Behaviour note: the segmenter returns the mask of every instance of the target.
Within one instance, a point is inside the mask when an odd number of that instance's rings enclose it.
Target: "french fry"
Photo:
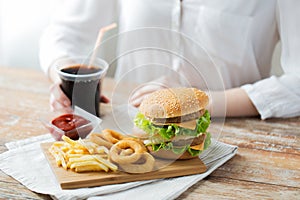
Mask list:
[[[82,154],[77,154],[67,153],[66,155],[68,159],[73,158],[78,158],[82,156]]]
[[[56,162],[58,166],[63,166],[65,169],[66,165],[65,158],[65,153],[60,149],[56,146],[52,146],[50,149],[50,153],[55,157]]]
[[[108,172],[109,168],[101,163],[100,163],[95,160],[87,160],[89,161],[75,162],[70,165],[70,169],[75,169],[75,171],[87,171],[85,170],[89,169],[89,171],[100,171],[104,170],[104,171]]]
[[[102,164],[100,163],[96,164],[98,165],[91,165],[79,166],[75,168],[75,171],[78,172],[96,171],[104,171],[108,172],[108,168]]]
[[[81,154],[85,154],[86,152],[82,149],[76,149],[75,148],[74,153]]]
[[[63,154],[60,152],[59,153],[61,161],[61,164],[63,168],[67,170],[67,164]]]
[[[66,143],[62,141],[58,141],[53,144],[53,145],[58,147],[65,146],[66,146]]]
[[[54,142],[48,150],[55,159],[57,166],[61,166],[66,170],[70,169],[76,172],[99,171],[103,171],[107,172],[110,170],[115,171],[119,168],[108,160],[109,156],[108,155],[109,151],[107,147],[103,146],[99,146],[99,145],[87,139],[80,139],[77,141],[71,139],[66,136],[62,136],[63,141]]]
[[[60,157],[57,152],[54,151],[53,148],[50,148],[49,150],[52,155],[55,159],[57,166],[61,166],[61,161]]]
[[[89,161],[75,162],[71,162],[70,169],[75,169],[77,167],[88,166],[92,166],[97,165],[98,162],[97,162],[93,160],[87,160]]]
[[[109,154],[109,150],[104,146],[99,146],[95,148],[95,152],[98,154],[104,154],[102,153]]]
[[[62,140],[68,143],[73,146],[77,144],[77,142],[64,135],[62,136]]]
[[[67,152],[69,149],[70,151],[70,146],[62,146],[61,149],[62,151]]]
[[[115,171],[119,168],[117,166],[107,160],[103,159],[102,157],[98,155],[94,155],[93,157],[100,162],[104,164],[108,167],[113,171]]]
[[[95,160],[92,155],[83,155],[80,157],[71,158],[70,157],[69,162],[74,163],[72,162],[76,163],[74,162],[79,162],[88,161]]]
[[[87,142],[85,142],[81,139],[78,140],[78,141],[80,145],[81,145],[91,154],[95,153],[94,152],[95,146],[94,146],[91,144]]]

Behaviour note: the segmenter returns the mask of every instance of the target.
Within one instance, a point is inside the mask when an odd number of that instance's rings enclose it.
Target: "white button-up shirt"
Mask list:
[[[119,30],[119,35],[107,39],[99,46],[98,53],[110,63],[118,63],[115,75],[115,79],[134,81],[142,83],[156,79],[163,75],[168,76],[171,80],[185,86],[192,86],[207,90],[223,90],[236,87],[242,87],[247,93],[263,119],[271,117],[290,117],[300,115],[300,20],[300,0],[254,0],[248,1],[240,0],[110,0],[71,0],[65,2],[57,12],[41,40],[41,49],[40,58],[42,67],[46,71],[58,59],[65,56],[86,54],[92,51],[98,32],[100,28],[118,20]],[[282,53],[281,62],[284,73],[281,77],[270,76],[272,54],[275,46],[280,38],[282,45]],[[106,55],[116,43],[118,48],[115,53]]]

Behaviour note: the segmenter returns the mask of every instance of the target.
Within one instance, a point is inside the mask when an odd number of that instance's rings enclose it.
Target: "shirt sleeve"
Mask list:
[[[300,1],[296,0],[292,0],[288,1],[284,0],[278,0],[278,17],[277,19],[281,42],[282,46],[281,63],[284,73],[281,77],[277,77],[273,76],[255,83],[242,86],[242,87],[247,93],[260,114],[262,119],[265,119],[273,117],[289,117],[300,116],[300,58],[299,54],[300,50],[300,21],[295,19],[300,19],[300,13],[298,9],[300,6]]]
[[[40,50],[39,54],[41,69],[47,74],[49,69],[57,59],[70,56],[79,55],[88,55],[93,49],[100,28],[110,24],[116,20],[117,7],[115,1],[116,0],[90,0],[86,1],[78,0],[66,0],[58,2],[59,6],[55,12],[49,26],[45,30],[40,40]]]

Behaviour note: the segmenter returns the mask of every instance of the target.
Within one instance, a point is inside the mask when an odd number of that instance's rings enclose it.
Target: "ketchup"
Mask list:
[[[83,138],[92,130],[92,126],[91,125],[85,126],[87,127],[81,127],[90,123],[90,121],[80,116],[72,114],[64,114],[52,120],[52,124],[60,129],[65,132],[65,135],[72,139],[76,140],[80,138],[78,137],[81,136]]]

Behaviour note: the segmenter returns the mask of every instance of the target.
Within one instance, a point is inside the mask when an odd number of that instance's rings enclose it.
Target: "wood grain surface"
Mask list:
[[[239,146],[238,154],[228,162],[219,168],[207,178],[199,182],[182,194],[178,199],[267,199],[300,199],[300,117],[294,118],[261,120],[258,118],[227,118],[224,124],[215,121],[210,129],[211,133],[216,133],[220,132],[219,139],[220,141]],[[0,153],[7,151],[5,143],[43,134],[48,131],[38,122],[39,117],[45,115],[49,112],[49,89],[50,84],[47,80],[46,76],[40,71],[15,69],[0,67]],[[0,171],[0,199],[52,199],[48,196],[34,193],[30,191],[22,185],[7,175]],[[111,91],[115,91],[115,85],[114,81],[110,79],[105,79],[103,91],[105,95],[111,96]],[[122,84],[118,90],[118,95],[128,95],[134,85],[129,84]]]

